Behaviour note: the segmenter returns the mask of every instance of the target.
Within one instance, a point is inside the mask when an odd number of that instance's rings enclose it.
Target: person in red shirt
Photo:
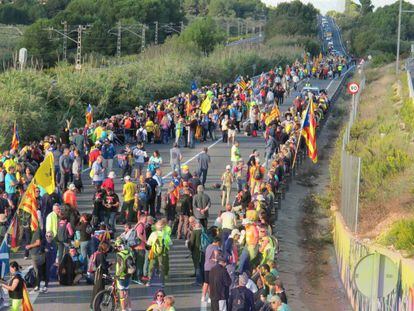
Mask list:
[[[108,178],[105,179],[101,187],[106,190],[110,190],[115,191],[114,184],[114,179],[116,176],[114,171],[112,171],[108,174]]]
[[[162,118],[164,117],[166,113],[165,112],[163,107],[161,107],[159,111],[157,113],[157,117],[158,123],[161,123]]]

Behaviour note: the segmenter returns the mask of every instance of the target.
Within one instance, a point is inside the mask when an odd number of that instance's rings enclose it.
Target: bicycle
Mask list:
[[[119,298],[116,281],[116,277],[112,277],[108,275],[104,274],[103,279],[111,282],[111,285],[107,288],[97,293],[93,301],[93,311],[114,311],[118,309],[119,305]]]

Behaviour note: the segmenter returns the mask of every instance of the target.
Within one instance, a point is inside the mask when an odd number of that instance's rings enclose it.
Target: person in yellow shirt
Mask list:
[[[151,143],[152,140],[154,135],[154,123],[149,117],[145,125],[145,129],[147,132],[147,137],[148,143]]]
[[[125,183],[123,187],[123,203],[121,213],[121,223],[130,222],[135,222],[137,221],[136,217],[136,213],[134,210],[134,203],[136,190],[137,188],[135,184],[131,181],[131,177],[129,176],[125,176],[124,179]]]

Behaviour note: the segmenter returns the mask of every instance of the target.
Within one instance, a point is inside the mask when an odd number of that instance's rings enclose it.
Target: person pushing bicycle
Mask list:
[[[117,281],[117,287],[119,291],[119,294],[121,310],[124,311],[131,310],[131,302],[129,296],[129,288],[131,277],[134,273],[136,269],[134,258],[133,254],[128,246],[125,245],[122,239],[118,238],[115,243],[116,253],[116,265],[115,274]]]

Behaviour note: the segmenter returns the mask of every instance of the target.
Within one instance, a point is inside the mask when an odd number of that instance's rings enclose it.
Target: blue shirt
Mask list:
[[[5,179],[5,189],[6,193],[11,194],[17,193],[16,192],[17,180],[15,176],[16,175],[12,175],[8,173],[7,172]],[[16,185],[12,185],[13,182]]]

